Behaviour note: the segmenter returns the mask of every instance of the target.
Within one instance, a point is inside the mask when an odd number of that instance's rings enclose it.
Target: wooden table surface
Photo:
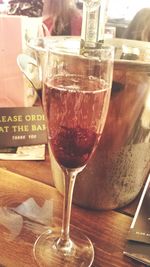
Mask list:
[[[62,218],[62,206],[63,198],[54,187],[52,183],[51,175],[48,156],[46,156],[46,161],[0,161],[0,267],[36,267],[37,265],[33,256],[33,246],[35,241],[38,236],[45,228],[50,227],[54,224],[62,222],[56,218]],[[94,244],[95,254],[95,258],[92,267],[142,267],[143,265],[123,255],[123,251],[125,246],[127,233],[128,231],[137,205],[138,199],[123,209],[111,211],[97,211],[84,209],[77,206],[73,205],[72,211],[71,224],[80,229],[80,231],[88,236]]]

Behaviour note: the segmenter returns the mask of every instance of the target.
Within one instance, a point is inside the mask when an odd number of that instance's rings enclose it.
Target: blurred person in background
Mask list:
[[[48,30],[50,35],[72,35],[79,36],[81,33],[82,18],[82,14],[80,10],[76,7],[74,0],[45,0],[44,2],[43,15],[43,21],[46,26]]]
[[[132,20],[129,24],[122,37],[126,39],[136,40],[145,41],[150,41],[150,8],[144,8],[142,9],[136,13]]]

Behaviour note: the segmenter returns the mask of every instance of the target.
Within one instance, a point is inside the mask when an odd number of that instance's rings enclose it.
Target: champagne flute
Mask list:
[[[72,200],[74,186],[77,175],[83,170],[91,157],[100,139],[105,122],[109,104],[112,81],[113,68],[114,48],[109,46],[89,51],[88,55],[80,55],[64,48],[63,49],[55,44],[55,47],[52,47],[48,50],[44,73],[43,100],[43,106],[46,120],[49,148],[52,152],[56,160],[64,172],[64,199],[62,225],[61,231],[59,228],[51,229],[43,233],[36,241],[34,247],[34,255],[39,266],[49,267],[53,266],[62,267],[86,267],[91,266],[94,258],[94,249],[91,241],[74,227],[70,232],[70,223]]]

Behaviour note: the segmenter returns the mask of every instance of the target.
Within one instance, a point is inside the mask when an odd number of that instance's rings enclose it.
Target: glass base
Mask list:
[[[57,245],[59,240],[60,232],[60,228],[56,228],[53,230],[49,230],[40,235],[36,242],[35,243],[33,250],[35,259],[37,263],[40,267],[55,267],[53,266],[62,267],[87,267],[91,266],[92,263],[94,258],[94,249],[92,244],[90,240],[84,235],[75,229],[74,228],[71,232],[71,239],[68,244],[67,248],[65,249],[59,248],[61,247]]]

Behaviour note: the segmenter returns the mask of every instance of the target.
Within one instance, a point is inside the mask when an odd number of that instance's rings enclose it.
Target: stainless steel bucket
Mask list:
[[[120,39],[110,39],[105,42],[114,45],[116,50],[114,71],[112,91],[109,109],[105,127],[99,144],[95,154],[87,166],[77,178],[74,193],[73,202],[83,207],[95,209],[114,209],[125,205],[132,201],[138,194],[141,189],[150,170],[150,44],[146,42],[135,41]],[[63,194],[63,174],[60,168],[50,152],[51,156],[51,166],[54,183],[58,190]],[[68,44],[70,39],[64,38],[61,43],[63,50]],[[72,38],[76,44],[74,48],[72,45],[72,52],[78,49],[79,40]],[[126,47],[125,51],[131,51],[124,54],[124,47]],[[135,58],[134,52],[138,53]]]

